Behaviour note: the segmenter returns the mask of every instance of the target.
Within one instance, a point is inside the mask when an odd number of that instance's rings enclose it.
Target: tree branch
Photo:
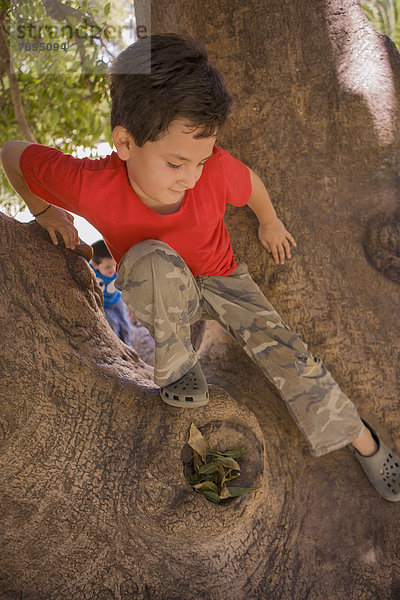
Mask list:
[[[22,99],[17,79],[15,72],[11,55],[9,52],[6,34],[3,22],[0,22],[0,48],[7,48],[8,60],[5,61],[9,68],[8,78],[9,77],[11,97],[16,121],[21,132],[26,140],[36,144],[37,141],[26,119],[24,111]]]

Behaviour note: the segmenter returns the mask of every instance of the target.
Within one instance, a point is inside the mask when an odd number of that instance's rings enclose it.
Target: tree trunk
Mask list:
[[[22,225],[3,216],[0,220],[0,321],[4,340],[0,354],[3,444],[1,485],[2,543],[1,599],[219,600],[228,596],[236,600],[365,599],[394,600],[400,598],[399,509],[378,497],[348,451],[343,450],[318,459],[312,458],[284,406],[258,369],[213,321],[196,327],[196,345],[209,381],[226,389],[212,387],[209,407],[188,412],[163,406],[148,369],[107,327],[98,290],[86,261],[88,248],[73,252],[54,246],[36,223]],[[249,209],[229,209],[227,219],[237,256],[246,261],[255,280],[285,319],[323,360],[366,418],[399,450],[398,349],[399,248],[398,185],[399,145],[399,55],[388,39],[373,32],[356,1],[272,0],[265,2],[228,0],[175,0],[152,5],[152,31],[186,31],[205,41],[237,99],[235,117],[220,144],[257,171],[265,181],[280,216],[297,239],[298,247],[284,267],[276,267],[257,240],[255,218]],[[243,484],[260,486],[256,493],[216,507],[191,491],[183,476],[188,430],[192,420],[209,436],[213,447],[244,445]]]

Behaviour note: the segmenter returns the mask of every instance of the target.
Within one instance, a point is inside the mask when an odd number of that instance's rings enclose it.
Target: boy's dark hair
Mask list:
[[[112,258],[112,257],[104,241],[103,240],[99,240],[95,242],[90,246],[93,248],[93,256],[92,261],[96,264],[100,264],[103,259],[108,258]]]
[[[112,102],[111,113],[111,129],[119,125],[125,127],[133,138],[137,146],[141,147],[145,142],[158,140],[176,118],[184,118],[195,128],[201,129],[194,137],[203,138],[213,136],[226,122],[232,102],[232,98],[226,88],[221,74],[209,61],[206,49],[190,37],[169,33],[152,35],[138,40],[123,51],[116,59],[111,68],[111,77],[110,90]]]

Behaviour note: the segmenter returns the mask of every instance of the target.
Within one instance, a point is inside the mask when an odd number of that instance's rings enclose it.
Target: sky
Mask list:
[[[90,244],[102,238],[100,233],[89,223],[83,218],[74,214],[74,224],[78,231],[80,239],[88,244]],[[103,157],[111,153],[113,149],[111,147],[108,143],[100,143],[96,146],[98,153],[98,155]],[[15,218],[21,222],[27,222],[33,220],[32,215],[27,208],[20,212]],[[91,156],[91,149],[89,148],[79,147],[74,155],[80,158]]]

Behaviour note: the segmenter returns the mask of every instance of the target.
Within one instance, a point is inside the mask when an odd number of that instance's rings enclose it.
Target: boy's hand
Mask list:
[[[80,243],[78,233],[73,224],[74,220],[74,217],[66,211],[54,206],[50,206],[43,215],[36,217],[36,221],[48,232],[54,245],[58,245],[58,242],[56,232],[60,233],[64,241],[66,247],[72,250]]]
[[[284,264],[285,254],[288,259],[291,259],[290,246],[290,242],[295,248],[297,245],[292,235],[287,230],[279,218],[276,217],[275,219],[268,223],[260,223],[258,230],[258,236],[262,245],[271,253],[276,264]]]

